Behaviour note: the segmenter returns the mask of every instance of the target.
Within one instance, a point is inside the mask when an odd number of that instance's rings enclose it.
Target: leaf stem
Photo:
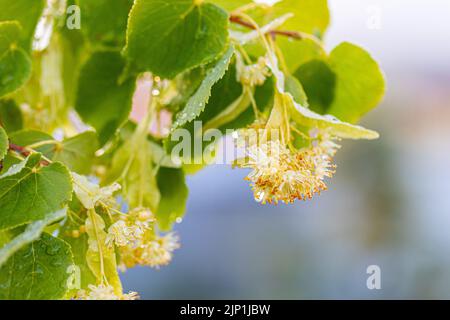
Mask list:
[[[272,30],[267,33],[273,37],[280,36],[284,36],[293,39],[298,40],[302,40],[307,39],[311,40],[317,44],[321,47],[323,47],[321,40],[315,36],[310,34],[298,31],[286,30]],[[234,23],[253,30],[257,30],[254,24],[246,21],[240,17],[238,12],[238,14],[230,14],[230,22]]]

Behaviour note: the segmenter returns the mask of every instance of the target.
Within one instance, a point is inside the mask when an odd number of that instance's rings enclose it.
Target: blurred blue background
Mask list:
[[[378,59],[387,76],[388,86],[387,96],[382,105],[365,119],[364,125],[379,131],[382,139],[372,142],[345,142],[337,157],[338,172],[329,184],[329,190],[312,201],[288,206],[262,206],[254,202],[250,189],[244,179],[247,172],[224,166],[213,166],[188,179],[190,194],[187,213],[182,223],[175,226],[183,245],[176,251],[172,264],[159,270],[138,267],[123,274],[125,289],[138,291],[143,299],[293,299],[328,298],[450,298],[450,31],[450,2],[443,0],[409,0],[381,1],[359,0],[331,0],[332,25],[325,39],[330,49],[341,41],[349,40],[365,47]],[[366,286],[366,268],[370,265],[380,265],[382,290],[368,290]]]

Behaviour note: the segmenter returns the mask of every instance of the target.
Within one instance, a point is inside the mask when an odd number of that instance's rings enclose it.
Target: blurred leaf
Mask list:
[[[0,176],[0,205],[1,209],[0,222],[0,229],[6,229],[15,227],[35,221],[43,219],[54,212],[61,210],[67,202],[71,199],[72,191],[72,180],[69,172],[66,167],[59,163],[54,163],[44,167],[40,167],[41,154],[33,154],[20,163],[12,167],[6,172]]]
[[[8,137],[4,129],[0,125],[0,161],[2,161],[6,155],[8,151],[9,147],[9,142]]]
[[[300,31],[321,36],[325,33],[330,21],[330,16],[327,3],[327,0],[283,0],[270,7],[265,8],[267,9],[259,9],[257,14],[264,16],[264,24],[287,13],[292,13],[295,15],[285,23],[282,28],[284,30],[289,30]]]
[[[13,100],[0,100],[0,123],[8,133],[10,133],[21,130],[23,127],[23,117],[21,111],[17,105]]]
[[[280,49],[283,55],[286,66],[290,72],[294,72],[302,65],[314,59],[326,59],[327,55],[324,49],[311,39],[294,40],[286,37],[278,36],[276,40],[276,44]]]
[[[331,114],[337,117],[343,121],[354,123],[358,121],[361,117],[379,104],[385,92],[385,82],[384,77],[377,63],[366,51],[359,47],[349,43],[342,43],[333,50],[330,55],[329,62],[331,68],[337,77],[336,82],[335,97],[328,111]]]
[[[313,60],[302,65],[294,74],[301,82],[308,98],[310,109],[318,113],[323,114],[329,113],[329,109],[333,101],[336,82],[336,75],[325,61],[317,60]]]
[[[100,51],[94,53],[82,68],[79,80],[78,89],[78,94],[75,108],[83,120],[94,127],[97,131],[99,136],[100,144],[103,145],[112,137],[120,126],[125,123],[131,110],[133,93],[135,88],[135,79],[129,79],[122,83],[118,83],[125,66],[125,62],[118,51]]]
[[[39,240],[35,241],[16,252],[0,270],[0,300],[51,300],[63,298],[67,290],[67,281],[70,275],[67,271],[69,267],[73,265],[72,256],[69,245],[61,240],[44,233]]]
[[[30,50],[36,26],[46,4],[46,0],[0,0],[0,21],[15,20],[19,22],[23,30],[20,37],[20,43],[27,52]],[[19,41],[19,38],[14,39]]]
[[[149,208],[155,212],[158,206],[160,200],[160,196],[156,181],[156,177],[153,166],[153,161],[152,146],[145,136],[141,140],[134,135],[120,147],[114,154],[110,168],[103,184],[110,184],[117,182],[121,184],[123,189],[123,193],[127,202],[132,208],[141,207]]]
[[[94,46],[101,44],[110,45],[116,47],[122,47],[125,43],[125,39],[128,17],[129,12],[133,4],[133,0],[78,0],[79,5],[82,13],[82,19],[83,26],[82,30],[87,36]]]
[[[285,90],[290,93],[296,102],[305,107],[308,107],[308,98],[302,85],[295,77],[288,75],[285,80]]]
[[[220,8],[212,4],[185,0],[152,0],[148,1],[142,0],[136,0],[130,15],[127,36],[127,45],[125,51],[126,56],[139,71],[149,71],[164,78],[172,78],[184,71],[210,62],[217,58],[226,48],[228,33],[228,14]]]
[[[22,30],[20,24],[16,21],[7,21],[3,22],[0,22],[0,97],[15,91],[21,87],[27,82],[31,75],[31,61],[26,51],[19,46],[18,41]],[[1,5],[0,3],[0,8],[4,8]]]
[[[251,0],[214,0],[210,2],[212,2],[215,4],[228,11],[231,11],[236,9],[245,5],[254,2]]]
[[[57,141],[51,136],[43,132],[31,130],[23,130],[11,134],[11,141],[16,144],[25,147],[29,147],[35,145],[32,149],[42,153],[45,157],[53,161],[62,163],[67,166],[70,170],[82,174],[89,174],[95,154],[98,148],[98,141],[96,133],[92,131],[88,131],[72,137],[65,139],[61,142]]]
[[[181,218],[184,216],[188,194],[188,189],[185,180],[183,169],[160,168],[157,177],[158,187],[161,194],[161,198],[156,215],[159,228],[163,231],[170,231],[177,218]]]
[[[81,174],[89,174],[92,166],[94,157],[98,147],[98,142],[96,132],[88,131],[64,140],[55,150],[51,159],[57,162],[61,162],[67,165],[71,171]]]

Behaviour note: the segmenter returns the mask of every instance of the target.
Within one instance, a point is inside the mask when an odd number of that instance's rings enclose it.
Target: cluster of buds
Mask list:
[[[270,75],[270,72],[267,66],[266,57],[260,57],[257,62],[257,63],[249,65],[245,65],[242,60],[239,54],[237,54],[237,59],[236,68],[237,72],[236,76],[238,82],[242,83],[243,85],[247,85],[251,87],[260,86],[264,84],[266,80]]]

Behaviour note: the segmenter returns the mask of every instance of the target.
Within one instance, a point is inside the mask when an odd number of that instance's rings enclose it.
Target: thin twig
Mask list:
[[[280,30],[273,30],[269,32],[270,35],[275,36],[279,35],[284,36],[295,39],[300,40],[304,39],[304,37],[301,33],[296,31]],[[254,25],[253,24],[246,21],[245,21],[238,16],[234,15],[230,15],[230,21],[232,22],[251,29],[254,30],[256,29]]]
[[[24,157],[27,157],[33,152],[25,147],[24,147],[11,143],[9,143],[9,150],[17,153]],[[41,165],[46,166],[50,165],[50,161],[46,160],[47,159],[42,159],[40,162]]]

